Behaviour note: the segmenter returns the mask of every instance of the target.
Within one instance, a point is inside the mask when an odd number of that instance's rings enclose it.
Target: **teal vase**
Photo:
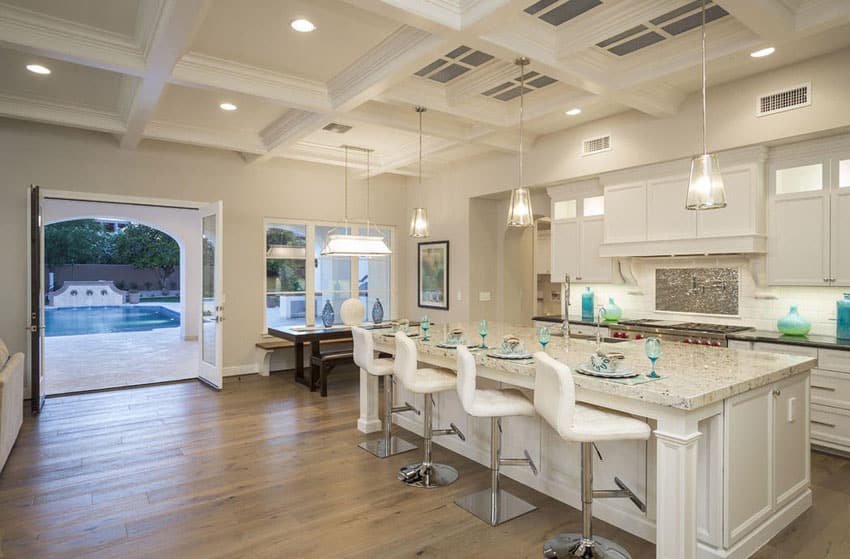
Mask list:
[[[581,306],[582,320],[591,321],[594,319],[594,291],[588,286],[582,296],[582,304]]]
[[[779,331],[785,335],[794,336],[805,336],[811,330],[811,322],[800,315],[798,309],[798,305],[792,305],[788,314],[777,322],[777,326]]]
[[[837,339],[850,340],[850,293],[844,293],[844,299],[837,302]]]
[[[622,317],[623,312],[621,307],[614,302],[613,298],[609,297],[609,303],[603,307],[604,313],[603,315],[606,322],[615,323]]]

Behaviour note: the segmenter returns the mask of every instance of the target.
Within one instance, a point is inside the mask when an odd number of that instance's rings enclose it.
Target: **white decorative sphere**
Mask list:
[[[365,306],[358,298],[349,298],[343,302],[340,308],[340,317],[344,325],[355,326],[360,324],[363,322],[365,314]]]

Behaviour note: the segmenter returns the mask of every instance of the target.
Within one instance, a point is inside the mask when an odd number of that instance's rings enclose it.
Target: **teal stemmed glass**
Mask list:
[[[656,337],[648,337],[645,342],[645,351],[646,355],[650,360],[652,365],[651,372],[648,376],[651,378],[657,378],[659,377],[656,372],[655,367],[657,359],[662,356],[662,344],[660,339]]]
[[[486,349],[487,347],[485,343],[485,339],[489,331],[488,324],[487,320],[479,320],[479,334],[482,340],[480,347],[482,349]]]
[[[543,352],[546,352],[546,347],[550,340],[551,333],[548,326],[541,326],[537,328],[537,332],[538,340],[542,347]]]
[[[427,315],[423,315],[420,319],[420,327],[423,332],[423,336],[422,341],[428,341],[429,339],[428,335],[428,331],[430,327],[430,320]]]

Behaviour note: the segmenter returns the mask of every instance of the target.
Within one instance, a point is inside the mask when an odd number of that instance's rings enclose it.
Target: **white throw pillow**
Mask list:
[[[5,365],[8,360],[9,356],[9,351],[7,347],[2,339],[0,339],[0,369],[2,369]]]

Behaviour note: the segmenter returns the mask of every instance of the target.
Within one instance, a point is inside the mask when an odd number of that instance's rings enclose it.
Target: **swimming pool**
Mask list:
[[[124,305],[120,306],[45,308],[45,336],[60,336],[120,332],[145,331],[156,329],[178,327],[180,323],[180,313],[161,306],[147,306]]]

